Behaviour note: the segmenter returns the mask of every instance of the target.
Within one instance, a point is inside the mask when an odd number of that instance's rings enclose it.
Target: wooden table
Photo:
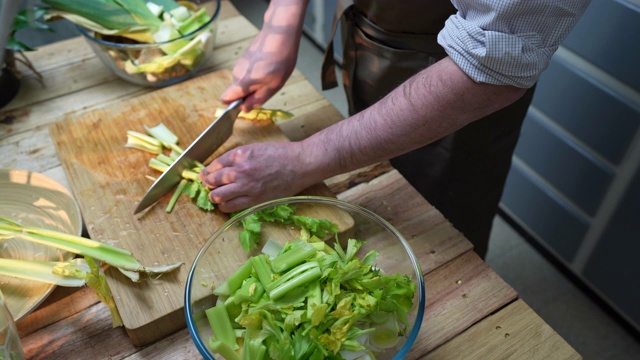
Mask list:
[[[580,355],[522,301],[516,292],[473,252],[472,245],[434,208],[413,189],[402,176],[386,162],[326,180],[326,184],[340,198],[366,207],[386,218],[408,237],[418,257],[425,275],[427,301],[424,324],[408,358],[445,359],[581,359]],[[20,94],[0,111],[0,168],[20,168],[42,173],[70,187],[49,132],[49,126],[72,114],[87,112],[154,91],[127,83],[115,77],[98,60],[83,39],[76,38],[42,47],[27,55],[43,76],[42,83],[26,69]],[[89,288],[74,289],[57,287],[41,306],[18,322],[26,357],[34,359],[183,359],[200,358],[186,327],[146,346],[134,346],[123,328],[112,328],[109,310]],[[298,140],[341,119],[339,113],[299,72],[295,72],[280,93],[270,102],[270,106],[290,109],[295,105],[295,119],[278,124],[290,140]],[[258,30],[227,1],[223,1],[216,53],[201,74],[231,67]]]

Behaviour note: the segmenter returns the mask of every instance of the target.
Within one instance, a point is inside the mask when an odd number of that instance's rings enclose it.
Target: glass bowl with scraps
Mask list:
[[[425,301],[424,281],[419,263],[404,236],[382,217],[361,206],[330,197],[296,196],[266,202],[234,215],[209,238],[194,260],[187,280],[185,292],[185,312],[187,327],[198,351],[206,359],[403,359],[415,341],[423,320]]]
[[[65,17],[75,23],[78,29],[99,59],[120,78],[138,85],[153,87],[163,87],[183,81],[197,74],[213,51],[217,33],[218,18],[221,5],[220,0],[195,0],[187,1],[163,0],[115,2],[106,2],[99,0],[90,0],[84,6],[91,6],[92,11],[87,12],[77,8],[67,9],[70,5],[62,1],[55,1],[54,8],[50,10],[50,17]]]

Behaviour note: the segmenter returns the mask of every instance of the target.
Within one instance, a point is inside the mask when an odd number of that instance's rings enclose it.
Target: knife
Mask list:
[[[231,135],[235,121],[240,112],[240,106],[243,100],[236,100],[229,105],[222,114],[199,135],[195,140],[150,187],[137,206],[133,213],[136,214],[149,207],[174,188],[181,181],[183,170],[193,168],[196,161],[203,162],[225,142]]]

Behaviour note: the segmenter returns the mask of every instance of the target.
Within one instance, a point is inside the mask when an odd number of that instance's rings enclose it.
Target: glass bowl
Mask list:
[[[221,5],[219,0],[193,0],[189,1],[177,1],[189,9],[205,9],[210,18],[208,22],[192,32],[168,41],[151,43],[141,43],[122,37],[99,34],[77,25],[77,27],[99,59],[119,77],[134,84],[152,87],[161,87],[171,85],[185,80],[195,75],[213,50],[217,33],[218,17]],[[167,49],[182,49],[172,55],[167,54]],[[188,48],[188,51],[181,51]]]
[[[244,351],[244,338],[260,339],[255,330],[242,330],[236,321],[247,308],[247,304],[259,302],[264,314],[271,313],[273,322],[261,320],[256,328],[264,334],[278,322],[294,327],[312,317],[307,302],[313,282],[291,284],[290,292],[275,299],[275,284],[271,289],[254,284],[264,279],[277,281],[278,276],[271,275],[261,278],[254,261],[260,254],[271,259],[263,263],[271,266],[269,272],[277,273],[276,267],[296,269],[301,259],[290,250],[286,257],[274,258],[284,243],[291,244],[301,238],[308,239],[307,245],[317,249],[335,248],[335,241],[339,242],[341,248],[347,251],[350,238],[364,241],[354,257],[364,261],[372,250],[378,253],[374,261],[367,262],[373,271],[380,275],[393,277],[394,281],[381,282],[364,292],[378,291],[388,295],[376,296],[379,301],[364,306],[373,314],[355,322],[352,327],[374,332],[353,338],[373,350],[376,359],[403,359],[415,341],[423,319],[425,300],[424,282],[421,269],[414,253],[401,233],[380,216],[362,207],[334,198],[311,196],[296,196],[263,203],[235,215],[215,232],[197,254],[188,276],[185,292],[185,314],[188,329],[197,349],[205,359],[228,358],[223,351],[213,351],[210,347],[215,340],[221,340],[230,333],[237,337],[238,351]],[[336,235],[313,237],[310,231],[302,230],[298,223],[286,224],[276,221],[263,221],[261,227],[261,238],[256,247],[248,252],[241,247],[240,236],[247,239],[244,225],[258,214],[270,213],[284,205],[293,208],[296,216],[328,220],[338,228]],[[391,289],[412,288],[405,300],[406,320],[403,325],[381,310],[390,304],[389,299],[401,300],[389,295]],[[349,294],[346,285],[357,286],[344,279],[339,288],[323,285],[321,300],[329,306],[327,314],[336,309],[338,303]],[[317,323],[306,327],[308,331],[319,331],[309,335],[318,341],[319,335],[325,337],[322,343],[331,348],[331,337],[326,337],[328,331],[320,333],[324,323]],[[279,317],[286,306],[293,316],[286,321]],[[230,280],[244,272],[241,278],[254,277],[241,283]],[[210,308],[227,309],[221,318]],[[342,355],[359,356],[364,352],[353,351]],[[392,329],[392,337],[380,338],[389,329]],[[277,310],[265,304],[271,294],[271,303]],[[347,272],[344,268],[336,268],[338,273],[343,274]],[[284,344],[287,340],[280,339],[271,343]],[[326,271],[322,271],[322,279],[329,276]],[[262,294],[259,300],[248,298]],[[313,256],[304,261],[310,262],[317,258]],[[269,359],[270,348],[263,359]],[[223,333],[233,327],[234,331]],[[357,296],[353,300],[366,298]],[[308,224],[305,229],[314,228]],[[227,318],[233,324],[225,323]],[[247,316],[241,321],[249,321]],[[241,290],[234,291],[239,285]]]

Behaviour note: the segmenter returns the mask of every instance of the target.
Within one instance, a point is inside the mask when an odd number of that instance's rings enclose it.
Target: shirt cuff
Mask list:
[[[530,88],[535,84],[543,70],[547,67],[551,58],[557,47],[548,48],[542,47],[542,43],[537,34],[513,34],[484,30],[470,22],[463,19],[457,15],[453,15],[447,20],[443,29],[438,35],[438,42],[445,50],[451,59],[471,78],[476,82],[500,85],[510,85],[522,88]]]

